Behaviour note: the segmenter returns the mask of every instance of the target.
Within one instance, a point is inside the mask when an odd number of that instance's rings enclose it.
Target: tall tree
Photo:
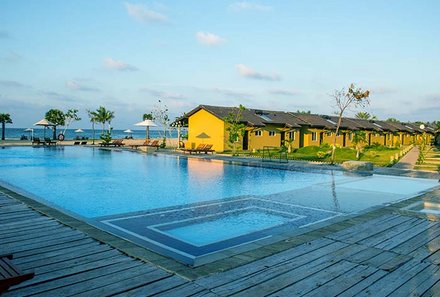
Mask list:
[[[95,125],[97,121],[97,113],[94,111],[87,110],[87,112],[89,119],[92,124],[93,138],[92,143],[94,146],[95,142]]]
[[[162,146],[166,146],[166,132],[169,130],[170,120],[168,113],[168,108],[166,104],[162,103],[162,101],[158,99],[158,103],[155,105],[153,110],[151,114],[152,118],[152,120],[154,120],[156,124],[160,125],[162,131],[161,132],[163,140]]]
[[[77,109],[69,109],[65,114],[65,128],[63,132],[64,135],[66,131],[72,122],[76,121],[80,121],[82,119],[77,115],[78,111]]]
[[[237,149],[236,145],[240,138],[244,136],[246,125],[241,122],[243,113],[246,109],[241,103],[238,108],[234,108],[228,115],[225,119],[227,126],[226,130],[228,133],[228,142],[229,146],[233,149],[232,154],[236,156],[236,151]]]
[[[109,125],[108,133],[109,131],[110,133],[110,124],[112,120],[114,117],[114,112],[107,110],[105,107],[101,106],[96,110],[96,121],[102,124],[102,133],[103,135],[106,128],[105,126],[107,122]]]
[[[12,120],[10,116],[10,114],[4,113],[0,113],[0,122],[2,125],[2,135],[1,139],[4,140],[5,140],[5,125],[8,124],[12,124]]]
[[[394,118],[389,118],[385,121],[390,122],[394,122],[396,123],[400,122],[398,119]]]
[[[302,110],[297,110],[296,113],[299,114],[311,114],[311,111],[310,110],[306,111]]]
[[[50,109],[47,113],[46,111],[45,118],[46,120],[53,124],[53,139],[56,140],[57,138],[56,132],[57,126],[64,126],[65,124],[65,115],[61,110],[57,109]]]
[[[353,107],[364,107],[369,104],[369,96],[370,92],[368,90],[364,91],[360,88],[356,87],[353,83],[348,87],[348,90],[343,89],[339,90],[335,90],[331,96],[334,102],[337,109],[338,119],[334,138],[333,142],[331,158],[331,162],[334,163],[335,154],[336,148],[336,142],[342,120],[343,114],[348,108]]]

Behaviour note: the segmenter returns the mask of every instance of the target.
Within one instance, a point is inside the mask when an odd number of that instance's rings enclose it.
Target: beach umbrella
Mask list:
[[[43,119],[35,123],[34,126],[43,126],[44,128],[44,137],[45,139],[46,128],[50,126],[54,126],[53,124],[49,122],[45,119],[43,117]]]
[[[207,139],[211,137],[210,136],[203,132],[202,133],[196,136],[196,138],[202,139],[202,143],[203,143],[203,139]]]
[[[131,137],[131,136],[133,132],[131,129],[127,129],[122,132],[127,133],[128,133],[130,137]]]
[[[28,128],[23,131],[25,132],[29,132],[30,141],[31,140],[33,140],[33,133],[34,129],[30,128]]]
[[[156,127],[157,125],[151,120],[144,120],[144,121],[134,124],[136,126],[141,126],[146,127],[146,137],[147,139],[151,138],[149,136],[149,127]]]
[[[81,129],[78,129],[73,132],[77,133],[81,133],[85,132]]]

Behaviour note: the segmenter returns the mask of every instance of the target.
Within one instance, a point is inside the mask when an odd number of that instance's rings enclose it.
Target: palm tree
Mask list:
[[[92,143],[94,146],[95,142],[95,124],[97,121],[97,113],[93,111],[87,110],[88,115],[91,123],[92,123],[93,137],[93,143]]]
[[[371,114],[367,113],[369,112],[363,112],[362,111],[358,112],[355,116],[356,118],[361,119],[367,119],[367,120],[371,118],[372,118]]]
[[[105,107],[101,106],[96,110],[96,118],[95,116],[96,122],[102,123],[102,134],[104,134],[105,129],[105,125],[108,121],[109,125],[109,133],[110,131],[110,125],[111,121],[114,117],[114,112],[107,110]]]
[[[2,140],[5,140],[5,124],[12,124],[12,120],[10,116],[10,114],[2,113],[0,113],[0,121],[2,124]]]

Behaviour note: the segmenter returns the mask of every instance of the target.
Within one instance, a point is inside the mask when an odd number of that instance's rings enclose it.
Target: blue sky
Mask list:
[[[326,0],[278,1],[113,1],[106,0],[46,1],[0,0],[0,112],[10,113],[14,121],[14,127],[27,127],[42,118],[49,108],[79,108],[83,120],[73,127],[89,128],[85,109],[95,109],[101,105],[115,111],[116,117],[112,124],[117,128],[132,128],[144,113],[152,110],[158,99],[166,103],[173,118],[201,104],[234,106],[241,104],[249,107],[291,111],[310,110],[315,113],[331,114],[334,110],[329,94],[353,82],[363,88],[371,90],[371,103],[367,111],[381,118],[395,117],[404,120],[440,120],[440,1],[371,1],[330,1]]]

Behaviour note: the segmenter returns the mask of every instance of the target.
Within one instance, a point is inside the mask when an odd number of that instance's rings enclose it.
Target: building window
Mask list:
[[[312,135],[312,141],[316,141],[317,139],[317,132],[312,132],[311,137]]]
[[[255,136],[262,136],[262,131],[261,130],[257,130],[256,132],[255,130]]]
[[[295,140],[296,138],[296,132],[294,131],[290,131],[289,134],[289,139],[291,140]]]
[[[269,131],[269,136],[275,136],[276,134],[276,132],[274,131]]]

